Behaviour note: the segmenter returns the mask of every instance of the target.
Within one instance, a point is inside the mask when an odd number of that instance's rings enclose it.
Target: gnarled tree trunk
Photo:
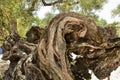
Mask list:
[[[6,60],[10,60],[10,63],[9,68],[5,73],[4,80],[79,80],[90,79],[91,77],[88,71],[90,69],[93,71],[96,76],[100,79],[102,79],[110,75],[110,73],[120,65],[119,61],[120,59],[120,38],[116,36],[116,32],[115,32],[114,28],[110,27],[104,27],[106,28],[98,27],[91,18],[74,13],[64,13],[58,15],[54,18],[51,21],[47,28],[48,29],[43,29],[35,27],[31,28],[31,29],[27,34],[27,40],[23,40],[17,33],[13,33],[8,37],[6,42],[4,43],[2,47],[4,51],[4,54],[3,59]],[[71,53],[72,54],[73,53],[77,55],[76,59],[73,60]]]

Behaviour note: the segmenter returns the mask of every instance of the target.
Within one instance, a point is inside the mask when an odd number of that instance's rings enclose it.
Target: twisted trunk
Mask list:
[[[110,75],[110,73],[120,65],[119,61],[120,59],[120,38],[116,36],[116,34],[115,30],[111,27],[104,27],[106,28],[99,27],[95,24],[93,20],[87,17],[74,13],[64,13],[58,15],[54,18],[52,20],[48,26],[47,29],[43,29],[35,27],[31,28],[29,32],[27,34],[27,38],[28,39],[24,40],[16,33],[13,34],[8,37],[6,42],[4,43],[2,47],[4,51],[3,59],[6,60],[10,60],[10,63],[9,68],[5,73],[4,80],[80,80],[89,79],[92,77],[91,76],[88,71],[90,68],[99,79],[102,79]],[[73,60],[71,53],[77,54],[77,58]]]

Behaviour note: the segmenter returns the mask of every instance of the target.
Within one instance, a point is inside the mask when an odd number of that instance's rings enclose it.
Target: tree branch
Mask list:
[[[48,3],[44,0],[42,0],[43,5],[46,6],[50,6],[58,3],[62,3],[63,1],[64,0],[53,1],[55,2]]]

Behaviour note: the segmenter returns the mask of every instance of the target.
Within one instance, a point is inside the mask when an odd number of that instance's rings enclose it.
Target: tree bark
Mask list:
[[[24,40],[16,33],[10,35],[5,42],[2,47],[4,52],[3,57],[4,60],[10,60],[10,63],[9,68],[5,73],[4,80],[79,80],[90,79],[91,77],[92,76],[88,72],[90,68],[99,79],[103,79],[108,76],[109,76],[112,71],[117,68],[120,64],[119,59],[120,61],[120,39],[116,34],[115,29],[111,27],[105,27],[105,28],[97,26],[91,18],[75,13],[62,13],[53,18],[47,28],[48,29],[42,29],[37,27],[33,27],[28,31],[26,40]],[[72,57],[72,53],[76,54],[77,56],[74,60]]]

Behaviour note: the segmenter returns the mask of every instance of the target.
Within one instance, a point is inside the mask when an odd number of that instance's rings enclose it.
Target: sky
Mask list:
[[[112,22],[116,21],[120,22],[120,16],[114,17],[112,17],[112,10],[116,8],[119,3],[120,5],[120,0],[108,0],[108,3],[104,5],[102,10],[97,12],[96,14],[97,14],[101,17],[99,18],[105,19],[108,23],[112,23]]]
[[[115,22],[120,22],[120,16],[114,17],[112,17],[112,10],[116,8],[119,3],[120,5],[120,0],[108,0],[107,4],[104,5],[102,10],[97,11],[96,14],[98,14],[100,17],[100,19],[103,19],[107,21],[107,23],[111,23],[117,21]],[[37,11],[37,15],[41,18],[44,18],[45,14],[45,13],[50,12],[51,12],[51,7],[49,6],[45,7],[41,7],[39,11]]]

